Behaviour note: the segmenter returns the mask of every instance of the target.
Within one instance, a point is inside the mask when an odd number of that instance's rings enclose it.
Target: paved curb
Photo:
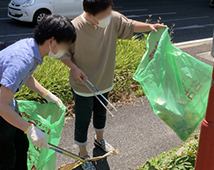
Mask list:
[[[213,39],[214,38],[205,38],[207,39],[202,39],[190,41],[189,41],[178,43],[173,44],[177,47],[181,49],[186,48],[198,46],[205,44],[205,43],[210,44],[212,43]]]
[[[179,48],[182,49],[180,48],[185,48],[197,46],[201,45],[205,43],[209,43],[208,44],[212,43],[213,39],[214,38],[204,38],[206,39],[202,39],[189,41],[179,43],[175,43],[174,45]],[[2,50],[8,46],[14,43],[15,42],[0,42],[0,50]]]

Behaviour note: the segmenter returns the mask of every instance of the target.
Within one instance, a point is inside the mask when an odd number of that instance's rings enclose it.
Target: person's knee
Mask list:
[[[99,109],[101,110],[94,111],[93,118],[94,123],[99,122],[103,123],[102,122],[104,121],[105,123],[106,119],[106,110],[104,109]]]
[[[98,100],[96,100],[95,103],[93,110],[94,111],[93,118],[99,120],[105,120],[106,118],[106,114],[107,112],[105,107],[103,107],[103,104],[102,106]],[[106,101],[103,99],[101,99],[102,101],[105,105],[106,106],[108,105],[107,101]],[[107,93],[103,95],[106,96],[104,97],[108,98],[108,93]]]
[[[94,113],[93,122],[94,128],[97,130],[103,130],[105,128],[106,120],[106,112],[101,113],[103,114],[95,115]]]
[[[88,130],[88,126],[86,126],[81,128],[75,127],[75,143],[78,145],[86,145],[87,143],[87,138]]]

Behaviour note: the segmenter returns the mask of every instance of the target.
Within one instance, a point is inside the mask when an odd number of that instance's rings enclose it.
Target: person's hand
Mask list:
[[[48,102],[52,102],[56,104],[59,108],[61,108],[63,103],[60,99],[49,91],[48,91],[46,95],[44,97]]]
[[[82,70],[77,67],[72,71],[72,72],[75,79],[78,81],[83,84],[83,80],[88,79],[88,78]]]
[[[167,26],[166,25],[158,24],[151,24],[150,27],[151,31],[157,32],[157,29],[162,28],[166,28]]]
[[[26,134],[28,135],[34,146],[42,148],[42,149],[45,148],[49,149],[49,146],[47,141],[46,134],[40,130],[32,124],[31,124],[30,128],[27,130]]]

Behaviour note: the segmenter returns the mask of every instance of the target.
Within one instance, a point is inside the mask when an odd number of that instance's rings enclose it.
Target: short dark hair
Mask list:
[[[53,37],[57,42],[58,43],[64,42],[69,43],[74,43],[76,39],[76,33],[75,29],[73,25],[69,19],[63,16],[59,15],[47,15],[37,26],[34,33],[34,38],[37,44],[42,45],[43,45],[45,41]]]
[[[114,5],[113,0],[84,0],[83,3],[83,5],[84,11],[89,13],[93,15],[95,15],[99,13],[100,12],[105,11],[108,7],[112,6],[113,7]]]

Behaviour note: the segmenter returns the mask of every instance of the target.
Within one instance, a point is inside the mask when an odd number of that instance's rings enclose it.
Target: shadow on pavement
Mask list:
[[[82,166],[79,166],[76,168],[72,170],[84,170],[80,167]]]
[[[99,160],[95,162],[95,164],[96,170],[110,170],[109,163],[108,165],[107,158],[105,158],[100,160]],[[105,154],[105,152],[101,149],[97,147],[96,146],[93,150],[93,157],[101,156]]]
[[[12,19],[11,18],[10,24],[11,26],[16,27],[23,27],[30,28],[34,28],[37,26],[35,25],[31,22],[25,22]]]
[[[96,170],[110,170],[109,163],[108,165],[107,158],[105,158],[100,160],[99,160],[95,162],[93,162],[93,163],[96,168]],[[93,157],[101,156],[105,154],[105,152],[101,149],[97,147],[96,146],[93,150]],[[82,170],[81,166],[78,167],[73,170]]]

